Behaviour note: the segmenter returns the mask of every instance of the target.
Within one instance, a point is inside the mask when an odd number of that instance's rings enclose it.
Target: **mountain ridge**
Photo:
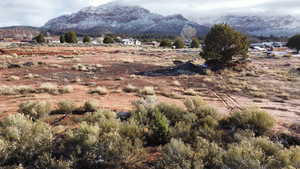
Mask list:
[[[68,15],[64,15],[50,20],[42,27],[55,32],[63,32],[69,30],[74,30],[80,33],[84,33],[89,32],[100,34],[111,33],[130,34],[128,35],[141,34],[154,34],[170,36],[179,36],[183,34],[186,36],[184,37],[203,36],[208,32],[209,28],[205,26],[200,25],[194,22],[190,21],[180,14],[178,14],[167,16],[162,16],[162,15],[153,13],[146,9],[142,8],[138,6],[131,6],[116,4],[108,3],[110,4],[101,5],[97,7],[87,7],[82,9],[75,13]],[[190,32],[181,32],[185,30],[194,30]],[[183,29],[187,27],[190,27],[190,29]]]

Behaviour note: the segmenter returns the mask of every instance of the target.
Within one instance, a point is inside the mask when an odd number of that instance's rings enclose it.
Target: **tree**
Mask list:
[[[181,49],[185,47],[185,45],[182,39],[181,38],[177,38],[173,44],[174,47],[175,45],[176,49]]]
[[[83,43],[90,43],[91,42],[91,38],[88,36],[84,36],[83,41]]]
[[[300,34],[298,34],[290,38],[289,39],[287,45],[288,47],[292,49],[296,49],[298,54],[300,50]]]
[[[200,43],[199,39],[195,38],[193,40],[192,38],[191,48],[199,48],[200,47]]]
[[[161,47],[171,47],[172,45],[172,44],[169,40],[165,39],[161,41],[160,46]]]
[[[114,39],[113,41],[112,37],[108,36],[106,36],[103,41],[103,43],[108,44],[114,43]]]
[[[61,35],[60,38],[60,43],[65,43],[66,42],[65,37],[65,35]]]
[[[68,43],[77,43],[78,42],[77,37],[77,36],[76,32],[67,32],[65,35],[65,41]]]
[[[247,58],[247,56],[249,45],[248,40],[246,36],[238,32],[226,24],[218,24],[214,26],[213,26],[210,31],[207,35],[205,39],[205,44],[201,56],[206,60],[206,64],[209,66],[223,66],[221,67],[227,66],[233,63],[233,62],[242,60],[246,58]]]
[[[40,34],[33,39],[38,43],[45,43],[45,39],[43,34]]]

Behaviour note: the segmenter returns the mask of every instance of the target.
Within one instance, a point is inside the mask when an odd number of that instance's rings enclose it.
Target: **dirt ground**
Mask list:
[[[47,82],[63,86],[71,86],[75,89],[70,93],[56,95],[44,93],[38,93],[11,95],[0,95],[0,118],[12,113],[17,113],[18,105],[29,100],[46,100],[55,103],[64,100],[71,100],[80,105],[85,101],[96,99],[104,109],[108,109],[120,112],[126,112],[133,108],[132,103],[142,97],[136,93],[127,93],[122,90],[129,84],[139,88],[147,86],[154,87],[157,96],[160,101],[183,106],[184,99],[195,95],[200,96],[224,115],[232,113],[233,109],[254,106],[264,109],[273,115],[277,121],[277,129],[284,129],[292,124],[300,122],[300,73],[296,72],[300,65],[300,57],[284,58],[269,57],[259,53],[251,53],[252,60],[247,71],[237,72],[226,71],[222,73],[210,73],[203,75],[184,71],[180,71],[173,75],[161,73],[157,74],[145,73],[174,67],[174,61],[178,60],[183,61],[193,60],[199,64],[203,62],[199,57],[199,51],[195,49],[187,49],[179,50],[113,46],[107,47],[100,46],[88,47],[54,47],[44,46],[4,47],[0,45],[0,64],[9,66],[0,68],[0,86],[17,86],[26,85],[35,88]],[[90,90],[94,89],[99,86],[108,88],[107,95],[89,94]],[[82,70],[76,69],[76,65],[83,65],[89,68]],[[35,75],[29,79],[28,75]]]

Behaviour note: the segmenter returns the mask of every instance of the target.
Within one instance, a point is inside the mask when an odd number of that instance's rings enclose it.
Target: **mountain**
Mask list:
[[[29,40],[36,36],[40,33],[40,29],[35,27],[25,26],[12,26],[10,27],[1,27],[0,30],[0,39],[7,38],[12,38],[21,40],[25,39],[29,39]]]
[[[291,36],[295,34],[300,33],[300,20],[293,16],[289,15],[276,16],[276,15],[272,16],[262,15],[257,16],[255,15],[227,15],[219,17],[203,18],[189,18],[192,20],[200,24],[202,24],[211,27],[213,24],[226,23],[230,25],[240,31],[244,33],[246,33],[250,35],[261,36],[272,36],[270,35],[277,36]]]
[[[208,27],[200,25],[194,22],[189,21],[181,15],[164,16],[150,12],[149,10],[142,8],[138,6],[132,6],[124,5],[116,3],[109,3],[96,7],[88,7],[70,15],[64,15],[53,19],[47,22],[43,27],[44,28],[54,32],[63,32],[69,30],[73,30],[83,34],[87,33],[90,34],[97,34],[97,35],[105,33],[124,34],[134,35],[143,34],[152,34],[168,36],[177,36],[181,35],[188,38],[192,36],[198,36],[206,34],[208,31]]]

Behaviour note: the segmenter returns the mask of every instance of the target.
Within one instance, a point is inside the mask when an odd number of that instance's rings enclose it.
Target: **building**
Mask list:
[[[48,36],[46,37],[45,38],[45,42],[48,43],[60,43],[60,37],[58,36]]]
[[[138,40],[132,39],[122,39],[121,43],[124,45],[129,46],[140,46],[141,44],[142,43]]]
[[[146,46],[159,47],[160,46],[160,42],[154,41],[150,42],[145,42],[142,44]]]

